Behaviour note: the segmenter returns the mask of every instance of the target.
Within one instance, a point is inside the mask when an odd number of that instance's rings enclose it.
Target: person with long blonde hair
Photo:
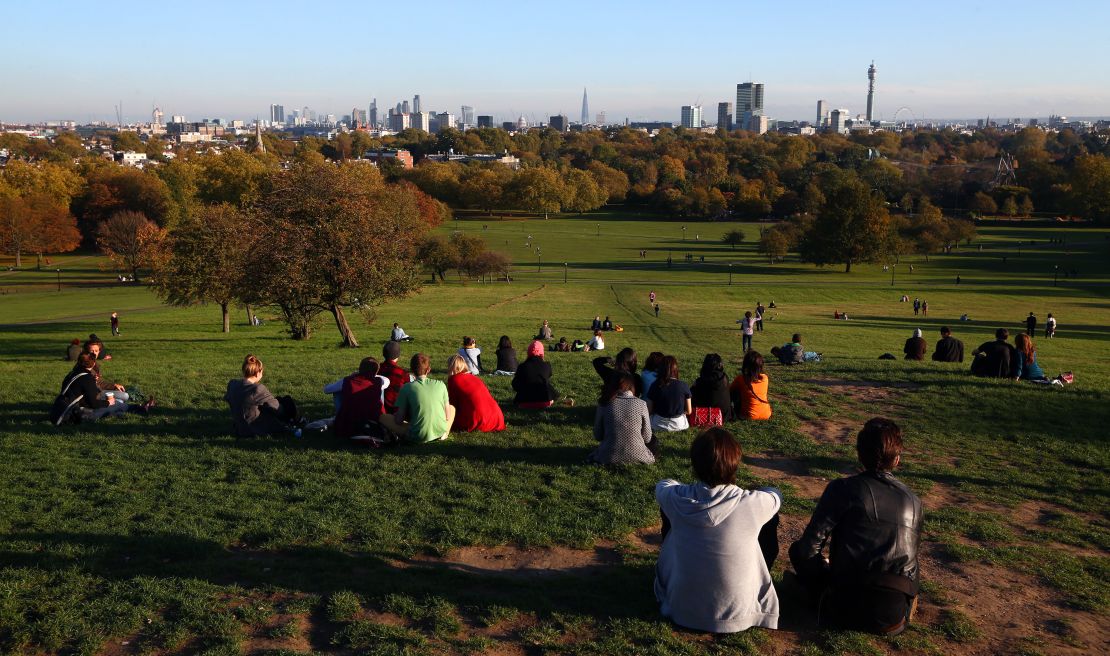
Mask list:
[[[449,357],[447,361],[448,378],[447,383],[449,402],[455,409],[452,430],[463,432],[477,431],[482,432],[497,432],[505,429],[505,422],[503,412],[481,378],[472,374],[466,361],[462,356],[457,354]]]

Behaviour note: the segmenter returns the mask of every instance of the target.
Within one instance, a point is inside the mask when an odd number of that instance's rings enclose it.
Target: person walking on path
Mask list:
[[[110,316],[110,322],[111,332],[113,336],[120,336],[118,312],[112,312]]]
[[[655,304],[656,297],[656,293],[652,289],[649,294],[649,303],[653,305]]]
[[[763,331],[763,317],[765,312],[765,308],[762,303],[757,301],[757,305],[755,311],[755,330],[759,331]]]
[[[660,306],[657,302],[654,306],[654,309],[655,317],[658,318],[660,313]]]

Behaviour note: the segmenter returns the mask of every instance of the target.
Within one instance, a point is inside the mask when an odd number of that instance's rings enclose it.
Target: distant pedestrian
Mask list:
[[[654,305],[656,298],[656,293],[652,289],[649,294],[649,303]]]
[[[1052,313],[1048,313],[1045,326],[1045,338],[1053,338],[1056,331],[1057,321],[1054,317]]]
[[[956,285],[960,285],[961,281],[961,276],[959,275],[957,275],[955,281]]]
[[[756,321],[752,313],[748,310],[743,318],[737,321],[742,327],[742,352],[747,353],[752,347],[752,340],[756,325]]]
[[[922,300],[922,315],[927,317],[928,313],[928,304],[926,300]]]
[[[654,306],[654,309],[655,317],[658,318],[660,313],[660,306],[657,302]]]
[[[754,318],[755,320],[755,331],[763,331],[763,318],[766,308],[761,304],[763,303],[757,301]]]
[[[913,307],[915,316],[920,314],[921,302],[919,298],[915,298],[913,303]]]
[[[112,312],[110,316],[110,320],[111,332],[113,336],[120,336],[119,323],[118,312]]]
[[[1030,336],[1034,336],[1037,322],[1036,315],[1031,311],[1026,319],[1026,334]]]

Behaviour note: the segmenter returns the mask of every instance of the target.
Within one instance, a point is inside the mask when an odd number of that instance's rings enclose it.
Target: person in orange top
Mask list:
[[[771,419],[772,411],[768,398],[769,378],[764,372],[764,359],[761,354],[753,350],[749,350],[744,357],[740,374],[735,378],[730,386],[730,394],[735,407],[735,416],[740,419],[759,420]]]

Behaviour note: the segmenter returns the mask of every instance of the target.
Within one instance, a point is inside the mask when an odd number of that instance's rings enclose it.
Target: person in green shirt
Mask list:
[[[447,387],[443,382],[428,377],[431,367],[429,357],[421,352],[411,357],[410,368],[415,379],[401,388],[396,401],[397,410],[393,415],[383,414],[380,421],[381,425],[400,439],[405,439],[417,443],[424,443],[447,438],[454,419],[456,410],[449,402]]]

